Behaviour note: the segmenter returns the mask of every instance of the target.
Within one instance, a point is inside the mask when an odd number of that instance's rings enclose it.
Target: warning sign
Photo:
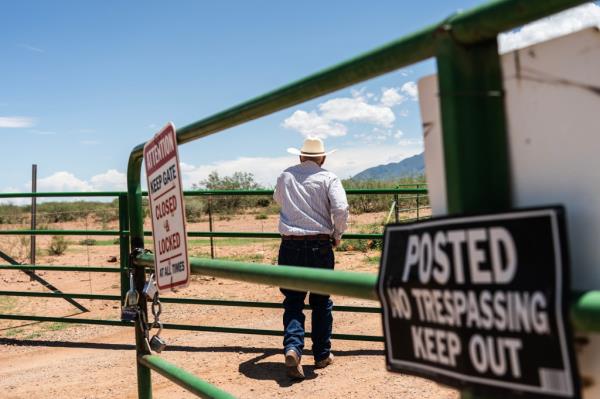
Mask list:
[[[458,387],[471,386],[508,397],[513,393],[534,397],[580,398],[580,394],[568,318],[569,271],[564,222],[564,210],[559,207],[480,216],[442,218],[418,223],[387,226],[384,237],[384,246],[378,284],[378,293],[383,305],[383,318],[388,369],[427,377]]]
[[[169,123],[149,141],[144,145],[144,159],[148,184],[149,202],[151,213],[155,260],[155,276],[159,290],[187,287],[189,283],[189,265],[187,247],[185,209],[183,197],[175,128],[173,124]]]

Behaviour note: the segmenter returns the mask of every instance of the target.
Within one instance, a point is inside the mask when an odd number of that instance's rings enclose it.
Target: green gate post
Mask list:
[[[129,281],[127,273],[130,249],[128,237],[125,232],[129,229],[129,223],[127,203],[127,193],[121,193],[118,197],[119,227],[120,264],[120,277],[121,299],[121,305],[125,304],[124,303],[126,293],[129,288]]]
[[[445,166],[448,214],[502,211],[510,209],[511,201],[506,126],[501,68],[496,39],[467,46],[462,45],[453,39],[451,28],[448,27],[441,32],[437,42],[437,58]]]
[[[448,24],[442,26],[437,42],[436,54],[444,149],[448,214],[503,211],[511,207],[511,198],[504,96],[501,68],[496,38],[467,46],[458,43],[452,36],[452,26]],[[463,399],[484,398],[482,394],[476,390],[465,390],[460,393]]]
[[[141,166],[143,159],[139,152],[133,150],[129,158],[127,174],[128,194],[127,202],[130,224],[130,239],[131,249],[144,248],[143,212],[142,205],[141,174]],[[138,399],[152,399],[151,370],[139,361],[143,356],[149,354],[144,343],[144,335],[140,321],[136,319],[135,326],[136,356]],[[147,320],[147,307],[146,298],[141,294],[145,283],[145,273],[144,266],[137,266],[133,267],[135,286],[139,293],[139,306],[145,320]]]

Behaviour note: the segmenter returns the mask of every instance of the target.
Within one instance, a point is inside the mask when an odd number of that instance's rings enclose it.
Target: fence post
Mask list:
[[[143,159],[141,155],[133,151],[130,155],[127,172],[127,184],[128,188],[127,201],[130,232],[130,243],[131,249],[144,248],[144,237],[141,182],[141,166]],[[145,355],[150,354],[147,350],[144,344],[145,337],[142,327],[138,318],[135,322],[136,358],[138,399],[152,399],[151,370],[147,367],[140,363],[138,359]],[[144,266],[138,266],[132,267],[136,289],[141,294],[145,283],[145,271]],[[139,308],[143,315],[142,318],[147,321],[147,303],[144,295],[139,295]]]
[[[416,218],[418,222],[420,214],[419,211],[419,205],[420,207],[419,198],[419,193],[417,193],[416,196]],[[420,185],[418,184],[416,185],[417,189],[418,189]]]
[[[399,196],[398,194],[394,194],[395,208],[395,223],[398,223],[399,221]]]
[[[37,226],[36,220],[37,214],[37,198],[34,196],[32,196],[31,201],[31,221],[30,225],[32,230],[36,230]],[[34,234],[30,236],[30,264],[35,265],[36,263],[36,235]],[[32,164],[32,193],[37,193],[37,164]],[[35,275],[35,270],[31,272]],[[33,280],[33,277],[30,277],[30,280]]]
[[[118,197],[119,230],[120,265],[120,287],[121,305],[123,305],[126,293],[129,288],[129,281],[127,271],[129,266],[128,264],[130,249],[128,237],[124,232],[129,229],[129,222],[127,204],[127,193],[121,193]]]
[[[212,209],[211,205],[212,201],[212,197],[208,196],[208,205],[209,225],[209,232],[212,233],[213,231]],[[214,239],[212,235],[210,237],[210,249],[211,259],[214,259]]]
[[[452,36],[451,19],[440,31],[437,40],[436,54],[444,150],[448,213],[504,211],[510,208],[511,202],[504,95],[501,68],[496,38],[473,45],[466,46],[456,42]],[[461,393],[462,399],[485,398],[484,394],[472,389],[464,389]]]
[[[465,46],[453,40],[451,22],[440,31],[437,43],[437,55],[438,75],[446,180],[448,213],[503,211],[509,208],[511,203],[504,95],[500,62],[496,38],[476,44]]]

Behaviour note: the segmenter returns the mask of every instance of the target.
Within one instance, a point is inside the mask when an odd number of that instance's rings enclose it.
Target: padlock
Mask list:
[[[151,274],[149,279],[145,284],[144,288],[142,292],[146,296],[148,300],[153,300],[155,295],[158,291],[158,290],[154,276],[154,274]]]
[[[121,310],[121,320],[130,321],[135,321],[138,314],[138,310],[137,306],[139,298],[139,293],[135,290],[134,285],[133,275],[134,274],[130,273],[130,289],[127,291],[124,302],[124,305]]]
[[[133,307],[137,306],[139,299],[139,295],[136,289],[135,288],[134,282],[133,273],[130,273],[130,282],[129,287],[130,287],[126,294],[125,302],[125,306],[128,307]]]
[[[135,321],[137,318],[138,312],[137,308],[133,307],[122,307],[121,312],[121,320],[126,321]]]
[[[159,322],[155,324],[157,324],[159,328],[158,332],[154,335],[152,337],[150,340],[150,346],[152,350],[158,353],[160,353],[165,349],[167,345],[165,340],[160,337],[160,333],[162,332],[162,323]]]

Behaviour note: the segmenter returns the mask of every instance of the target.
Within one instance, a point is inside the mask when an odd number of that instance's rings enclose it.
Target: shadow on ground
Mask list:
[[[225,353],[255,353],[260,355],[239,364],[239,372],[249,378],[259,380],[273,380],[281,387],[289,387],[298,382],[287,378],[286,369],[282,361],[264,361],[264,360],[282,353],[282,349],[233,346],[199,347],[191,346],[173,345],[167,347],[164,351],[198,353],[218,352]],[[0,345],[36,347],[53,347],[110,350],[135,350],[135,345],[127,344],[57,341],[22,339],[0,338]],[[383,356],[383,350],[359,349],[355,350],[335,350],[336,358],[348,356]],[[307,380],[318,377],[313,364],[304,364],[303,368]],[[310,351],[304,353],[311,355]]]
[[[289,387],[301,381],[289,379],[286,374],[286,368],[282,361],[272,362],[274,361],[262,361],[268,358],[282,353],[281,349],[265,349],[263,354],[246,361],[240,364],[239,368],[239,372],[249,378],[259,380],[272,380],[278,383],[279,387]],[[335,351],[336,358],[348,356],[383,356],[384,350],[362,350]],[[316,379],[318,375],[315,371],[314,365],[309,364],[306,359],[303,368],[307,380]],[[253,351],[257,348],[252,348]],[[307,354],[311,353],[309,350]],[[283,356],[280,358],[283,360]]]

